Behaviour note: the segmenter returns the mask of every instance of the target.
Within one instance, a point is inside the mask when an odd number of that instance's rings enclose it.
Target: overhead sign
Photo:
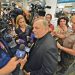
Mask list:
[[[75,2],[75,0],[57,0],[57,3],[64,3]]]

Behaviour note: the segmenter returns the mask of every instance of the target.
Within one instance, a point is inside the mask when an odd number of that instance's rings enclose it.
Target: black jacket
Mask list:
[[[37,41],[36,45],[32,47],[30,52],[28,60],[25,66],[25,70],[28,72],[30,72],[30,75],[53,75],[57,68],[58,53],[56,46],[56,43],[53,38],[50,34],[49,32],[48,34],[47,34],[42,38]]]

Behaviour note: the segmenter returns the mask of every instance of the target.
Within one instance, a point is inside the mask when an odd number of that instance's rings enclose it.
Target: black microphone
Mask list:
[[[45,8],[51,9],[51,6],[45,6]]]
[[[26,46],[23,44],[21,44],[19,48],[21,51],[26,51],[24,52],[29,53],[30,52],[30,48]]]
[[[17,49],[16,53],[16,57],[19,58],[25,58],[23,57],[27,54],[26,53],[28,54],[30,52],[30,48],[24,45],[25,44],[20,44],[19,49]]]

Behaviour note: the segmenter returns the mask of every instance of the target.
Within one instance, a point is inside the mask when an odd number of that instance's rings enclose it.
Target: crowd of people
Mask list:
[[[60,16],[57,21],[57,27],[53,27],[55,26],[51,23],[52,15],[50,14],[46,14],[46,13],[42,11],[43,14],[41,14],[41,10],[35,17],[34,15],[31,24],[30,21],[30,17],[33,15],[25,9],[19,4],[17,4],[20,9],[19,11],[17,8],[16,12],[18,10],[17,14],[12,11],[10,11],[11,17],[7,14],[4,14],[2,18],[8,25],[6,29],[2,27],[0,33],[0,75],[18,75],[20,74],[14,72],[19,72],[15,70],[18,68],[22,70],[24,72],[23,75],[66,75],[65,71],[66,72],[67,71],[67,75],[69,75],[67,69],[68,71],[69,67],[74,61],[75,51],[75,15],[72,16],[71,19],[68,19],[68,18],[64,16]],[[30,51],[25,53],[27,54],[22,58],[17,58],[16,54],[15,56],[17,50],[21,44],[26,45],[24,46],[30,48]],[[71,22],[72,24],[72,28],[70,31],[69,28],[68,22]],[[9,19],[5,18],[8,16]],[[20,67],[18,67],[16,66],[20,65]],[[61,67],[59,70],[59,66]],[[60,56],[60,60],[59,58]]]

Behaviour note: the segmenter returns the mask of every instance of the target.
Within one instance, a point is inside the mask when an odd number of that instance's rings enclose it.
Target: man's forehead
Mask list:
[[[34,25],[33,23],[33,28],[38,27],[36,28],[41,28],[42,26],[43,25],[39,23],[35,23]]]
[[[33,26],[35,25],[39,25],[38,26],[43,24],[43,20],[38,20],[34,22]]]

